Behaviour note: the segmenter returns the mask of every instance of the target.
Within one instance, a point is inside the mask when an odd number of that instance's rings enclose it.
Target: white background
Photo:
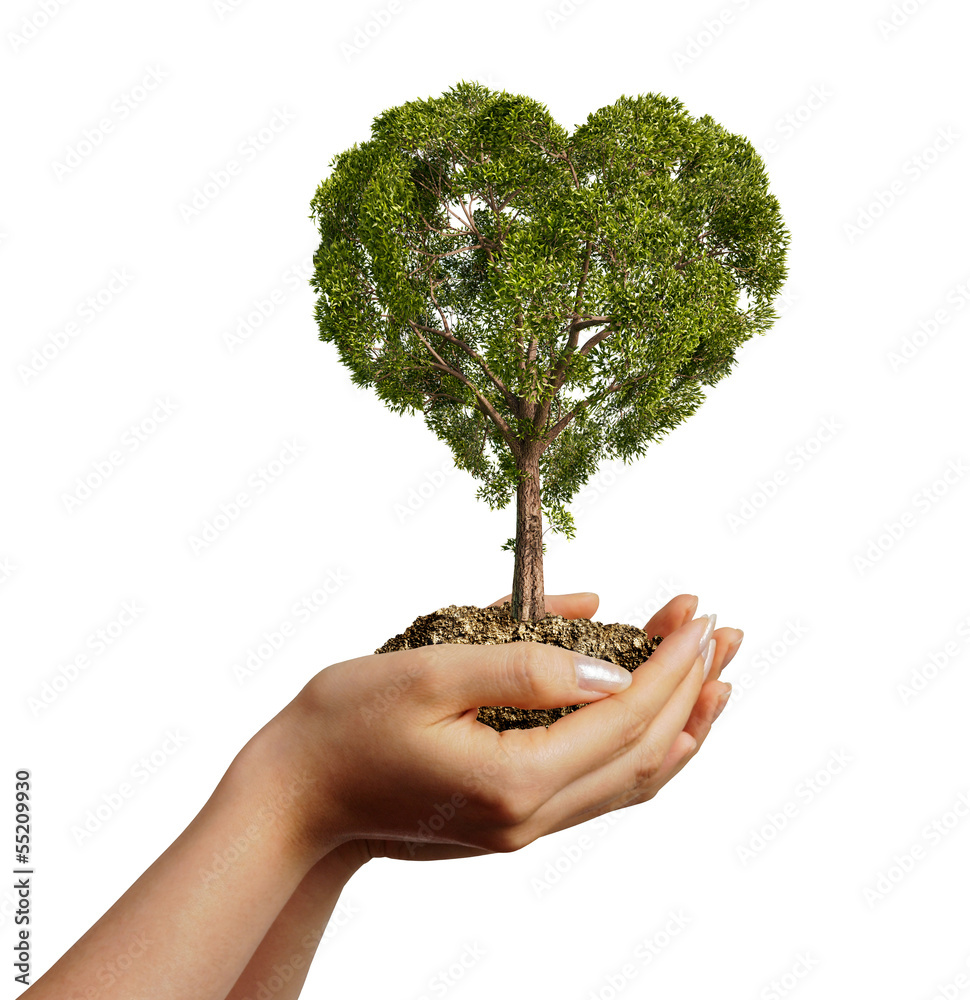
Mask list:
[[[462,78],[538,98],[567,130],[619,96],[658,91],[750,138],[762,152],[793,241],[780,321],[740,351],[738,364],[695,415],[631,467],[604,467],[576,503],[577,540],[550,537],[544,577],[550,594],[593,589],[602,596],[597,620],[640,623],[671,596],[685,591],[747,637],[725,675],[735,694],[698,757],[652,802],[541,840],[516,854],[424,865],[375,861],[349,883],[339,921],[311,968],[307,996],[441,996],[431,981],[473,944],[485,952],[447,995],[593,997],[926,997],[970,968],[968,935],[968,535],[967,304],[970,300],[966,46],[970,12],[957,0],[772,3],[494,2],[487,6],[408,0],[370,24],[377,3],[176,2],[152,7],[102,0],[44,8],[16,0],[3,13],[3,153],[0,594],[7,802],[18,766],[34,773],[36,976],[49,967],[174,839],[202,805],[238,749],[323,666],[371,651],[417,617],[451,603],[486,604],[511,591],[513,508],[491,513],[467,473],[451,474],[450,454],[417,416],[394,416],[317,339],[308,267],[317,239],[308,204],[333,155],[368,137],[373,117],[404,100],[437,96]],[[244,488],[252,503],[212,544],[194,553],[189,540]],[[286,620],[294,635],[243,682],[232,669]],[[63,671],[129,602],[111,644],[68,684]],[[136,792],[82,841],[75,831],[126,780]],[[301,453],[261,494],[246,484],[291,441]],[[64,500],[117,449],[124,460],[82,503]],[[301,622],[291,609],[332,575],[344,581]],[[10,890],[1,890],[4,955],[13,938]],[[241,166],[225,188],[197,195],[233,159]],[[59,694],[40,709],[33,702],[58,676]],[[111,128],[94,147],[83,140],[106,117]],[[154,775],[131,777],[154,751]],[[5,959],[4,995],[16,995]],[[666,939],[671,913],[685,926]],[[152,424],[159,399],[172,411]]]

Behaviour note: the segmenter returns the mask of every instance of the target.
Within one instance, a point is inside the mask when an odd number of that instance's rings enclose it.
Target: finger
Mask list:
[[[605,802],[600,802],[592,808],[585,808],[579,813],[568,817],[564,817],[551,829],[543,831],[540,836],[562,831],[633,803],[631,799],[625,803],[622,797]],[[681,762],[691,757],[696,750],[696,744],[693,738],[684,730],[675,740],[670,749],[658,774],[658,780],[660,775],[668,772]]]
[[[340,662],[338,670],[332,671],[332,676],[343,673],[350,677],[358,678],[365,670],[376,684],[393,684],[399,688],[403,682],[408,684],[423,668],[412,659],[410,649],[388,653],[363,655]],[[545,595],[546,610],[568,619],[583,618],[591,619],[598,607],[599,599],[597,594],[589,591],[564,595]],[[581,697],[578,701],[562,702],[555,706],[545,707],[560,707],[566,704],[575,704],[590,700]],[[507,595],[488,606],[498,606],[510,599],[511,595]],[[407,676],[403,679],[402,672]]]
[[[660,635],[664,637],[683,625],[689,622],[695,617],[699,599],[696,595],[682,594],[675,597],[666,605],[655,613],[644,627],[643,631],[649,636]]]
[[[624,753],[593,772],[584,775],[555,794],[533,812],[525,823],[523,833],[537,837],[548,831],[577,823],[651,795],[655,791],[653,784],[662,767],[673,757],[678,760],[681,754],[689,751],[693,737],[684,733],[684,727],[691,713],[703,682],[703,660],[699,656],[670,698],[647,728],[641,739]]]
[[[611,777],[609,764],[596,770],[573,784],[572,789],[576,800],[588,799],[591,793],[597,801],[592,807],[587,803],[574,816],[563,816],[551,832],[565,829],[604,813],[649,800],[688,763],[698,751],[708,736],[714,720],[723,708],[719,703],[723,695],[730,695],[731,684],[708,679],[702,685],[681,733],[676,736],[656,775],[647,785],[634,791],[628,790],[611,799],[604,799],[595,791],[606,786]],[[719,656],[722,661],[728,644],[723,641],[733,630],[725,629],[716,631],[712,637],[718,640],[714,664]]]
[[[607,804],[611,809],[622,808],[650,799],[688,763],[696,754],[708,736],[714,720],[719,712],[719,701],[724,693],[730,694],[730,685],[719,682],[707,682],[703,686],[682,733],[674,745],[684,747],[684,752],[674,753],[672,749],[651,781],[641,794],[621,796]]]
[[[725,691],[730,692],[731,685],[721,681],[708,680],[703,687],[689,719],[684,727],[685,731],[696,739],[699,747],[706,737],[713,722],[719,699]]]
[[[699,750],[709,734],[714,722],[722,710],[733,687],[727,683],[717,681],[706,683],[684,730],[694,741],[693,749],[676,761],[666,761],[654,780],[655,791],[662,787],[680,772]]]
[[[544,595],[545,607],[547,612],[569,619],[583,618],[592,619],[592,615],[596,613],[600,599],[597,594],[590,592],[559,595]],[[494,602],[489,606],[499,606],[512,598],[510,594]]]
[[[699,656],[700,637],[708,626],[709,619],[701,618],[682,626],[666,637],[656,650],[632,675],[632,683],[628,689],[590,704],[558,720],[551,727],[515,731],[516,751],[520,754],[524,771],[534,767],[555,775],[561,789],[623,754],[638,744],[691,671]],[[683,728],[700,687],[703,670],[697,670],[698,681],[677,732]]]
[[[736,652],[740,641],[737,636],[743,636],[740,630],[727,627],[713,630],[712,637],[716,643],[710,671],[706,679],[706,683],[717,680],[721,672]]]
[[[625,802],[622,796],[607,802],[599,802],[595,806],[583,808],[579,813],[569,816],[562,816],[558,822],[549,829],[544,829],[536,833],[536,837],[563,831],[591,820],[599,816],[634,803],[628,794]],[[674,741],[660,771],[675,767],[681,761],[693,755],[696,745],[693,738],[683,731]]]
[[[410,650],[412,673],[416,675],[415,690],[419,698],[435,710],[435,721],[466,721],[471,716],[470,709],[485,705],[499,705],[527,709],[554,708],[593,702],[607,697],[611,692],[630,687],[634,676],[622,667],[547,643],[522,641],[491,644],[440,643]],[[578,666],[591,668],[593,676],[587,679],[578,672]]]
[[[713,665],[708,680],[718,680],[722,670],[732,661],[739,649],[744,636],[743,630],[733,628],[716,631],[724,633],[725,637],[723,655],[720,655],[721,642],[718,643],[718,654]]]
[[[718,702],[725,693],[729,695],[732,688],[731,684],[716,680],[716,675],[727,660],[731,646],[732,633],[739,631],[725,628],[716,630],[711,637],[717,642],[711,670],[701,689],[696,702],[684,727],[684,732],[694,740],[695,746],[692,753],[696,753],[706,738],[716,715],[723,707],[718,708]],[[680,766],[687,762],[685,758]]]
[[[696,740],[685,729],[676,738],[655,776],[646,786],[634,792],[625,792],[620,796],[604,804],[604,811],[614,811],[634,805],[653,797],[666,782],[665,776],[682,767],[696,754],[698,747]]]
[[[732,684],[716,680],[716,674],[730,659],[737,647],[731,640],[731,633],[740,631],[732,629],[715,630],[713,636],[718,642],[710,674],[702,687],[698,698],[684,727],[684,734],[693,741],[692,749],[675,760],[666,759],[653,783],[656,791],[673,778],[700,749],[709,734],[714,721],[723,709],[732,689]]]

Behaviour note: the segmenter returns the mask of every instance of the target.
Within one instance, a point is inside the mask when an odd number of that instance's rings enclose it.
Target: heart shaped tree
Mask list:
[[[737,347],[775,322],[772,300],[785,282],[788,236],[762,162],[749,140],[726,131],[708,116],[692,119],[679,100],[652,93],[619,101],[594,113],[570,136],[536,100],[463,81],[439,98],[407,102],[384,112],[373,122],[371,139],[335,156],[310,205],[321,236],[311,283],[318,295],[315,312],[322,341],[334,343],[357,386],[371,386],[395,413],[422,411],[427,424],[453,451],[456,465],[483,481],[478,496],[500,510],[517,496],[516,536],[502,546],[514,552],[511,614],[524,622],[544,618],[543,514],[552,529],[574,538],[574,521],[566,506],[605,456],[630,460],[697,409],[703,390],[729,372]]]

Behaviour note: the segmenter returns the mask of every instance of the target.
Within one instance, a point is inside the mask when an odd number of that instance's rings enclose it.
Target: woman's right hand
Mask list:
[[[297,803],[295,834],[316,858],[349,841],[366,841],[368,854],[429,859],[518,850],[543,835],[581,823],[607,811],[647,800],[695,751],[700,742],[688,730],[709,727],[710,708],[695,712],[704,677],[699,641],[708,621],[704,619],[685,622],[665,636],[662,645],[631,675],[619,668],[625,689],[599,692],[580,685],[573,653],[550,644],[523,642],[492,645],[440,644],[340,661],[320,671],[262,733],[275,743],[274,757],[287,769],[313,776],[313,789]],[[546,708],[591,702],[546,728],[499,732],[476,721],[480,704]],[[719,630],[712,679],[726,661],[735,629]],[[714,705],[720,693],[715,680],[704,686],[712,691]]]

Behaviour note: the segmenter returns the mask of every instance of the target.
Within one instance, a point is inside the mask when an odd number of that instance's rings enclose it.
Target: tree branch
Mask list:
[[[536,140],[526,135],[527,141],[531,142],[535,145],[546,155],[553,159],[563,159],[569,167],[576,187],[580,186],[576,172],[568,153],[568,151],[554,152],[547,149],[540,143]]]
[[[494,375],[489,368],[484,358],[466,343],[449,332],[412,321],[408,322],[413,328],[420,329],[426,332],[437,334],[447,341],[457,346],[476,362],[485,374],[502,394],[507,404],[513,408],[516,399],[506,387],[503,382]]]
[[[408,248],[413,252],[428,257],[433,258],[433,261],[461,253],[476,249],[486,249],[480,242],[479,244],[469,245],[460,247],[454,250],[442,253],[435,253],[414,247]],[[414,269],[410,274],[414,274],[418,269]]]
[[[608,317],[596,317],[578,322],[585,284],[588,276],[591,255],[592,239],[586,239],[582,273],[578,283],[574,305],[574,317],[570,325],[567,343],[550,375],[553,388],[553,396],[542,407],[537,420],[540,427],[549,419],[552,401],[563,385],[570,355],[578,346],[578,333],[582,329],[600,322],[610,322]]]
[[[579,412],[588,406],[598,402],[615,392],[649,378],[652,373],[647,372],[621,383],[614,382],[600,393],[579,402],[564,416],[556,423],[543,442],[543,451],[547,448]]]
[[[579,281],[577,287],[576,297],[574,305],[574,311],[578,316],[582,302],[584,287],[588,276],[591,257],[592,239],[587,239],[585,243],[585,249],[583,265],[583,270]]]
[[[502,202],[495,211],[499,215],[515,196],[523,190],[521,187],[520,188],[514,189]]]
[[[570,327],[571,331],[578,332],[589,327],[597,325],[608,324],[612,321],[612,317],[606,316],[593,317],[579,321],[578,317],[574,320]]]
[[[514,456],[518,459],[520,451],[519,443],[506,422],[490,402],[470,380],[462,373],[454,369],[446,363],[428,342],[417,325],[409,320],[408,322],[418,337],[436,361],[431,363],[431,367],[435,368],[456,378],[468,387],[476,397],[478,408],[490,418],[496,424]]]
[[[609,335],[615,331],[608,328],[607,329],[599,331],[588,340],[578,352],[585,356],[589,351]]]

